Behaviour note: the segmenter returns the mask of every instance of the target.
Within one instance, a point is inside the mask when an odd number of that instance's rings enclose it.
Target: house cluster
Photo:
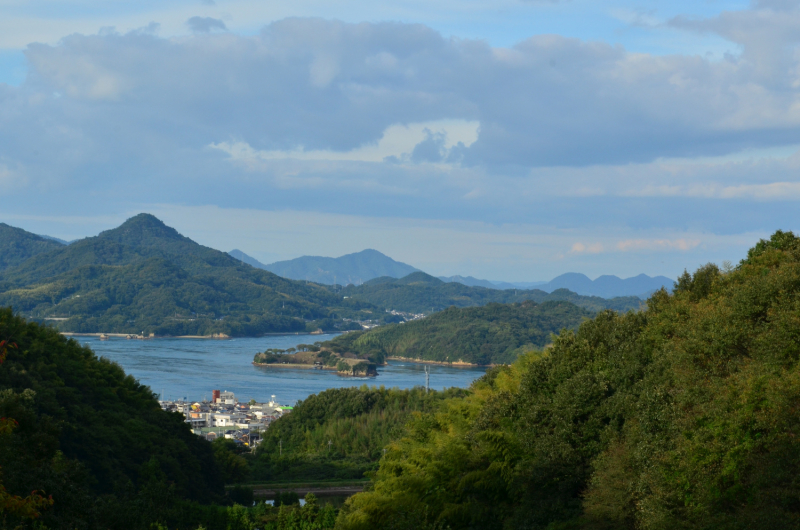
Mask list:
[[[212,390],[212,401],[200,401],[194,402],[185,400],[171,401],[159,401],[163,410],[182,413],[186,422],[190,425],[194,433],[211,441],[219,437],[228,438],[253,449],[261,440],[260,433],[268,428],[271,422],[290,412],[292,408],[277,403],[274,394],[268,403],[259,403],[254,400],[247,402],[239,402],[233,392]]]

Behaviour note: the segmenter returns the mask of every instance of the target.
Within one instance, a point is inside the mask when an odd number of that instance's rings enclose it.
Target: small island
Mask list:
[[[290,348],[285,350],[277,349],[269,349],[254,356],[253,364],[257,366],[280,368],[318,369],[336,371],[337,375],[356,377],[377,377],[377,364],[371,360],[351,353],[337,353],[323,348],[318,344],[309,345],[300,343],[296,348]]]

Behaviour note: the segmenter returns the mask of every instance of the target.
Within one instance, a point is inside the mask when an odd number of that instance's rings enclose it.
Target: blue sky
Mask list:
[[[0,221],[66,239],[96,234],[141,211],[152,212],[197,241],[222,250],[238,248],[265,262],[305,255],[339,255],[372,247],[435,274],[460,274],[507,281],[541,281],[572,270],[590,275],[679,274],[707,262],[737,261],[756,240],[779,228],[793,230],[800,191],[800,36],[800,11],[793,0],[678,2],[501,0],[489,3],[468,0],[365,2],[219,0],[128,2],[0,0],[0,193],[4,198]]]

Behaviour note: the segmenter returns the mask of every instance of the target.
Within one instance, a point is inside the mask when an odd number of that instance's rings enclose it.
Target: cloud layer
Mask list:
[[[161,38],[156,24],[123,35],[108,29],[95,35],[70,34],[57,45],[32,44],[27,48],[28,78],[19,88],[0,84],[0,190],[14,201],[8,212],[76,214],[88,205],[98,215],[151,203],[320,212],[331,215],[356,214],[371,218],[440,220],[551,227],[578,232],[560,242],[563,259],[637,251],[685,253],[703,248],[705,234],[729,235],[785,228],[800,192],[800,158],[793,154],[800,143],[800,58],[796,51],[800,12],[785,3],[763,2],[753,8],[705,19],[673,18],[670,27],[721,36],[741,47],[740,54],[719,59],[697,56],[632,53],[620,46],[553,35],[535,35],[509,48],[498,48],[480,40],[448,38],[422,24],[344,22],[296,17],[269,24],[253,37],[230,33],[221,19],[195,16],[187,20],[192,36]],[[597,240],[599,225],[621,236]]]

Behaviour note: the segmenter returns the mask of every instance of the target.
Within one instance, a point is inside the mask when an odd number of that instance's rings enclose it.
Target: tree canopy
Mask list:
[[[606,529],[675,528],[800,528],[800,485],[795,478],[800,475],[800,408],[800,241],[793,234],[780,232],[756,245],[738,267],[722,270],[710,264],[680,278],[673,295],[660,290],[648,300],[648,311],[623,314],[603,312],[574,331],[562,332],[548,351],[525,354],[511,366],[496,367],[474,384],[468,397],[447,399],[437,411],[413,417],[399,437],[389,444],[370,491],[351,497],[339,519],[339,528],[422,528],[435,526],[457,528],[583,528]]]

